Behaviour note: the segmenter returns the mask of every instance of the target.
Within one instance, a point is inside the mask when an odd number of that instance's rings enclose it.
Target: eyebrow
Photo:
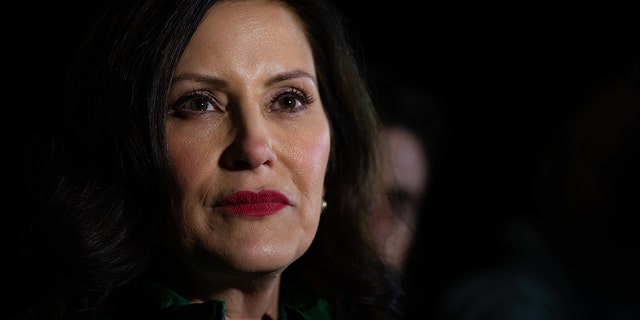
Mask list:
[[[313,77],[310,73],[300,70],[291,70],[293,71],[289,71],[281,73],[280,73],[270,78],[267,82],[268,85],[270,85],[283,81],[296,78],[307,78],[311,80],[315,85],[316,82],[314,76]]]
[[[205,83],[208,85],[221,88],[226,88],[229,86],[227,82],[221,79],[216,77],[206,76],[201,74],[195,73],[182,73],[184,74],[179,74],[173,77],[172,84],[183,81],[192,81],[200,83]]]
[[[183,73],[175,76],[172,80],[172,84],[177,82],[184,81],[193,81],[201,83],[206,83],[207,85],[214,86],[220,88],[228,88],[229,86],[228,82],[222,79],[216,77],[208,76],[196,73]],[[297,78],[307,78],[311,80],[315,85],[316,82],[314,76],[307,72],[300,70],[294,70],[290,71],[279,73],[274,76],[270,77],[267,81],[267,85],[272,85],[279,82]]]

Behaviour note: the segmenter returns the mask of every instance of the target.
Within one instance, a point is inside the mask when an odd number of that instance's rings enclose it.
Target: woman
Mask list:
[[[32,274],[27,285],[19,284],[30,297],[17,302],[19,318],[94,318],[269,319],[384,319],[398,317],[400,295],[392,270],[378,259],[367,230],[372,201],[373,147],[379,124],[340,17],[328,3],[317,1],[197,1],[115,1],[99,16],[79,49],[69,79],[67,109],[56,108],[50,140],[41,139],[43,154],[28,155],[39,164],[28,168],[34,175],[23,179],[30,214],[26,229],[16,229],[21,241],[30,244],[19,258],[21,271]]]

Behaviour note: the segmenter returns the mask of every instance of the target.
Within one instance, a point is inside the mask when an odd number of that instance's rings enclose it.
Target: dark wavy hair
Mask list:
[[[15,282],[12,288],[31,295],[30,301],[15,302],[18,318],[96,318],[112,296],[141,275],[148,266],[159,232],[176,202],[177,189],[170,170],[165,133],[168,94],[173,71],[186,45],[214,0],[159,0],[137,1],[107,1],[106,9],[99,11],[73,57],[65,92],[52,112],[46,114],[47,124],[28,146],[20,187],[24,189],[20,209],[16,235],[26,248],[15,251],[15,271],[30,275]],[[332,3],[318,0],[282,0],[300,16],[313,50],[321,98],[330,122],[332,145],[325,181],[327,208],[323,213],[317,235],[309,250],[285,272],[303,276],[328,298],[335,319],[394,319],[400,315],[402,293],[392,269],[382,263],[371,245],[367,226],[372,204],[375,165],[373,147],[379,124],[359,59],[357,43],[346,30],[346,22]]]

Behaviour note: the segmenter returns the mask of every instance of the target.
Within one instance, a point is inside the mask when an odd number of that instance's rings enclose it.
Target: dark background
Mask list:
[[[338,5],[344,10],[372,83],[410,84],[423,89],[438,106],[437,118],[425,118],[425,124],[439,127],[437,153],[424,222],[419,227],[419,245],[415,254],[413,287],[422,317],[436,319],[452,282],[479,271],[508,265],[521,248],[514,249],[509,232],[512,221],[524,221],[538,232],[545,251],[557,266],[579,306],[592,319],[630,319],[639,314],[638,233],[635,217],[639,212],[638,154],[639,144],[638,66],[640,54],[640,15],[630,2],[597,1],[590,4],[545,1],[508,3],[476,2],[410,2],[338,1]],[[24,135],[38,130],[36,118],[41,109],[51,107],[72,48],[88,18],[89,3],[28,2],[3,11],[3,41],[5,81],[4,150],[9,176],[13,175]],[[622,88],[601,98],[594,98],[602,88]],[[374,89],[385,91],[384,84]]]
[[[432,168],[431,186],[419,236],[409,289],[417,300],[410,315],[433,319],[443,318],[441,309],[457,297],[453,283],[467,283],[467,289],[479,283],[468,279],[477,275],[485,289],[476,291],[476,296],[456,306],[469,310],[484,310],[498,320],[499,309],[517,308],[513,291],[503,290],[504,282],[531,278],[536,285],[549,282],[548,291],[532,292],[558,298],[556,302],[570,314],[562,319],[640,319],[639,265],[640,238],[635,217],[639,211],[640,115],[640,13],[632,3],[597,1],[593,3],[552,1],[498,2],[460,2],[429,1],[420,3],[394,2],[339,2],[361,44],[362,53],[376,91],[395,90],[390,84],[417,86],[437,104],[438,113],[416,110],[416,118],[424,117],[424,126],[438,126],[438,132],[426,130],[427,139],[437,139],[436,163]],[[394,106],[386,106],[393,114]]]

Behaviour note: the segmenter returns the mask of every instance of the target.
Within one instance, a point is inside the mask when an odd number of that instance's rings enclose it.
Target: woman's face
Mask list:
[[[183,196],[170,228],[169,244],[187,264],[201,271],[217,269],[245,272],[279,271],[300,257],[309,247],[316,233],[320,217],[324,177],[330,151],[330,128],[319,94],[312,51],[297,16],[277,2],[257,1],[222,1],[212,7],[190,41],[176,68],[170,92],[168,117],[166,125],[169,156]]]

